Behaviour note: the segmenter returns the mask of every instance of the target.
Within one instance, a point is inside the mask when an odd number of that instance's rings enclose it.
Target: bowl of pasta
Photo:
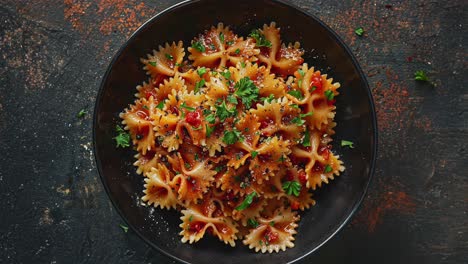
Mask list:
[[[371,94],[365,78],[355,58],[337,34],[313,15],[282,1],[264,0],[255,1],[239,0],[234,6],[230,1],[202,0],[182,2],[156,15],[139,28],[115,55],[103,77],[94,112],[94,148],[97,165],[104,187],[114,206],[134,232],[154,248],[183,263],[207,263],[218,259],[225,263],[287,263],[296,261],[313,252],[331,238],[349,221],[364,197],[373,173],[377,147],[376,118]]]

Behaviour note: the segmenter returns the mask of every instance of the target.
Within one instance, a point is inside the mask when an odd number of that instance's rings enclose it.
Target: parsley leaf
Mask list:
[[[243,139],[241,132],[234,128],[232,131],[225,131],[224,134],[222,141],[227,144],[229,145],[234,144],[239,141],[242,141]]]
[[[227,41],[226,43],[228,46],[232,46],[234,43],[234,42],[232,39],[231,41]]]
[[[353,144],[354,144],[353,142],[345,140],[341,140],[341,145],[342,147],[347,146],[350,148],[354,148]]]
[[[247,224],[254,228],[258,227],[259,223],[254,219],[248,219],[247,223],[249,223]]]
[[[129,229],[129,227],[125,225],[122,224],[118,225],[121,227],[125,234],[126,233],[127,233]]]
[[[214,170],[218,173],[221,172],[224,168],[224,166],[217,166],[217,168],[216,166]]]
[[[194,90],[195,93],[197,93],[201,90],[199,89],[205,85],[205,81],[206,80],[202,79],[196,83]]]
[[[164,100],[160,102],[159,102],[157,106],[155,107],[162,110],[164,106]]]
[[[81,109],[77,115],[78,118],[80,118],[84,117],[87,113],[88,112],[83,109]]]
[[[425,82],[429,81],[429,79],[424,71],[420,70],[419,70],[414,73],[414,79],[418,81],[427,81]]]
[[[235,210],[240,211],[245,209],[249,207],[253,201],[253,198],[258,194],[255,191],[247,195],[245,199],[240,205],[235,208]]]
[[[206,50],[203,44],[199,41],[197,42],[193,42],[192,44],[192,48],[193,48],[199,51],[200,52],[205,52]]]
[[[197,69],[197,73],[201,78],[207,71],[208,70],[204,67],[200,67],[202,68]]]
[[[166,52],[165,57],[169,60],[173,60],[174,59],[173,56],[167,53]]]
[[[324,92],[325,95],[328,101],[330,101],[334,99],[334,94],[332,90],[328,90]]]
[[[272,46],[271,42],[259,31],[261,30],[256,29],[252,31],[249,36],[255,39],[256,43],[256,47],[266,47],[271,48]]]
[[[186,109],[191,112],[195,111],[197,109],[186,105],[184,101],[180,106],[181,107]]]
[[[220,120],[220,122],[224,122],[226,118],[230,117],[235,116],[237,112],[234,106],[232,109],[228,109],[225,101],[223,101],[222,104],[214,106],[216,107],[216,115]]]
[[[244,61],[241,62],[241,67],[244,68],[246,67],[246,65]]]
[[[211,127],[206,124],[205,127],[206,125],[206,136],[207,138],[210,137],[210,136],[213,132],[215,128],[214,126],[212,127]]]
[[[219,40],[220,38],[221,43],[224,43],[225,38],[223,33],[222,31],[219,35]]]
[[[324,169],[324,173],[328,173],[332,172],[332,167],[328,164],[327,164]]]
[[[255,85],[252,80],[248,77],[244,77],[236,83],[234,88],[236,89],[235,94],[242,99],[242,103],[248,108],[252,107],[251,106],[252,102],[258,99],[259,91],[259,90]]]
[[[258,152],[256,151],[252,151],[251,153],[251,157],[254,158],[258,155]]]
[[[271,94],[267,97],[264,97],[262,98],[263,100],[264,105],[266,103],[271,103],[275,98],[273,94]]]
[[[355,31],[356,35],[361,36],[364,34],[364,29],[361,27],[359,27],[355,29]]]
[[[287,181],[283,183],[283,190],[289,195],[293,195],[297,197],[299,196],[301,188],[302,187],[300,183],[296,181]]]
[[[114,138],[116,142],[116,147],[123,147],[121,148],[129,147],[130,145],[130,134],[125,131],[124,129],[117,125],[116,128],[116,132],[119,134],[115,137]]]
[[[193,216],[192,214],[189,218],[189,222],[192,222],[193,220]]]
[[[157,63],[153,61],[150,61],[147,63],[154,67],[156,67]]]
[[[298,90],[292,90],[287,93],[297,98],[298,99],[302,100],[304,98],[302,92]]]
[[[310,116],[314,113],[313,112],[309,112],[305,114],[300,114],[299,116],[292,119],[291,122],[295,124],[300,126],[304,124],[305,124],[305,120],[302,119],[305,117]]]
[[[233,95],[228,95],[227,97],[227,101],[233,104],[237,105],[238,103],[237,98]]]
[[[215,122],[215,118],[216,120],[215,114],[208,114],[210,115],[206,116],[206,121],[211,124],[214,124]]]
[[[309,147],[311,146],[310,135],[310,131],[307,129],[306,129],[302,143],[303,146],[305,147]]]
[[[220,72],[220,76],[221,75],[226,79],[230,79],[231,75],[231,72],[228,70],[223,71],[225,72]]]
[[[235,51],[235,54],[239,54],[240,53],[240,49],[238,47]]]
[[[275,224],[275,223],[276,222],[272,221],[268,224],[273,227]]]

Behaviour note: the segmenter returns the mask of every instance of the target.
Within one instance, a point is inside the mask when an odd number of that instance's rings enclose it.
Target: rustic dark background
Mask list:
[[[122,222],[105,193],[98,176],[92,151],[92,112],[100,81],[112,56],[134,30],[147,19],[178,1],[102,0],[0,0],[0,263],[23,263],[31,260],[35,263],[173,263],[171,259],[150,248],[132,232],[125,233],[119,226]],[[315,254],[307,258],[303,263],[468,263],[468,121],[467,52],[468,2],[462,0],[448,1],[343,1],[339,0],[315,1],[295,0],[296,4],[316,15],[334,29],[353,50],[369,80],[378,112],[379,132],[379,153],[375,177],[368,195],[361,209],[348,226]],[[416,70],[425,70],[434,84],[414,81],[413,75]],[[353,32],[357,26],[362,26],[366,33],[361,38]],[[76,117],[81,108],[89,112],[82,118]]]

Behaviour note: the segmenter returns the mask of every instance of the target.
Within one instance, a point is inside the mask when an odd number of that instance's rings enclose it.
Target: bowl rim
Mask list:
[[[374,101],[367,79],[359,63],[351,50],[337,33],[315,15],[290,2],[283,0],[267,0],[287,7],[295,10],[313,19],[323,28],[330,33],[332,37],[345,51],[350,58],[360,77],[363,81],[364,87],[367,93],[370,109],[373,138],[371,149],[371,155],[368,174],[369,178],[360,198],[354,204],[349,214],[343,219],[336,229],[331,232],[326,238],[311,250],[288,262],[293,263],[303,259],[315,252],[331,239],[344,228],[359,209],[367,193],[374,176],[377,157],[378,143],[378,131],[377,120]],[[126,217],[116,203],[111,195],[109,187],[106,183],[103,173],[102,166],[97,149],[96,138],[96,128],[98,124],[97,115],[97,110],[100,106],[99,99],[103,96],[104,86],[113,66],[131,41],[133,41],[139,33],[159,17],[175,9],[183,7],[190,4],[195,4],[200,1],[184,0],[165,9],[148,19],[132,33],[130,37],[125,41],[113,56],[100,83],[98,93],[96,96],[93,113],[92,139],[93,143],[93,151],[98,172],[102,184],[108,197],[109,197],[113,206],[127,226],[149,245],[165,255],[179,262],[189,264],[191,263],[165,251],[148,239],[131,224],[128,222]]]

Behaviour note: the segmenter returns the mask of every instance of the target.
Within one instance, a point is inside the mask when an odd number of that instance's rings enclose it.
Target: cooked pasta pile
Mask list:
[[[221,23],[196,37],[188,48],[188,60],[184,60],[186,52],[182,42],[167,44],[141,60],[150,80],[137,87],[136,101],[120,114],[137,152],[135,165],[138,173],[144,175],[145,188],[142,200],[148,204],[165,209],[181,210],[181,230],[182,242],[194,243],[208,233],[233,246],[237,240],[258,252],[277,252],[292,247],[299,219],[298,210],[302,211],[315,204],[311,192],[336,176],[344,169],[338,156],[331,152],[331,137],[334,133],[335,98],[340,85],[304,62],[299,43],[285,45],[280,38],[280,29],[273,23],[253,31],[248,37],[239,37]]]

